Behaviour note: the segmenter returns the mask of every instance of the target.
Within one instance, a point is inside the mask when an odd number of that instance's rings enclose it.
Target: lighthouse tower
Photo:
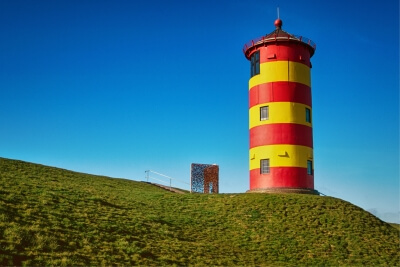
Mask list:
[[[274,22],[275,28],[271,33],[251,41],[244,46],[243,51],[250,64],[249,97],[249,132],[250,142],[249,157],[250,179],[250,192],[289,192],[318,194],[314,187],[314,168],[313,145],[311,85],[310,71],[312,66],[310,60],[317,46],[310,40],[304,37],[290,34],[282,30],[282,20],[278,19]]]

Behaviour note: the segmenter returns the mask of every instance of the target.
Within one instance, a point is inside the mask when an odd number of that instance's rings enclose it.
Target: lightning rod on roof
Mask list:
[[[277,18],[280,19],[280,18],[279,5],[277,8]]]

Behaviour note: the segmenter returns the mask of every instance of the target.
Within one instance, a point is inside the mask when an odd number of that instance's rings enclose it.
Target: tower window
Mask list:
[[[257,52],[253,53],[250,59],[251,63],[251,68],[250,73],[251,71],[251,77],[260,73],[260,51],[255,51]]]
[[[269,118],[269,106],[262,106],[264,107],[260,107],[260,119],[261,121],[266,120],[270,119]]]
[[[312,165],[312,161],[311,160],[307,160],[307,174],[309,175],[313,175]]]
[[[308,108],[305,109],[306,122],[312,123],[311,122],[311,110]]]
[[[270,160],[268,159],[261,159],[260,164],[260,172],[261,174],[265,174],[270,173]]]

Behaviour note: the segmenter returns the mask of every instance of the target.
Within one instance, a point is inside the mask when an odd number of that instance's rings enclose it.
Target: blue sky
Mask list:
[[[386,221],[399,222],[399,5],[397,0],[380,2],[366,1],[227,1],[160,1],[35,1],[1,0],[0,8],[0,157],[23,160],[83,172],[143,181],[146,169],[150,169],[189,182],[191,163],[215,163],[220,165],[220,189],[222,193],[244,192],[249,189],[248,158],[248,93],[249,63],[241,52],[244,43],[274,30],[277,5],[286,31],[312,39],[318,46],[312,61],[312,76],[315,176],[315,188],[324,194],[343,199],[370,211]]]

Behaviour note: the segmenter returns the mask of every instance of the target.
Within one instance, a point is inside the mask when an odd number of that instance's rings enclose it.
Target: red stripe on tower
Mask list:
[[[313,147],[312,128],[308,126],[300,124],[288,123],[277,123],[273,124],[267,124],[254,127],[250,129],[250,148],[266,145],[281,144],[286,144],[299,145],[306,146],[311,148]]]
[[[251,88],[249,92],[249,108],[258,104],[270,102],[294,102],[312,106],[311,93],[311,88],[308,86],[300,83],[284,81],[280,81],[278,82],[262,83]]]
[[[303,188],[305,189],[314,188],[314,180],[312,175],[307,175],[307,169],[298,167],[270,167],[270,175],[267,176],[260,174],[260,169],[254,169],[250,171],[250,187],[254,189],[279,188],[279,189],[287,187],[292,188]]]

